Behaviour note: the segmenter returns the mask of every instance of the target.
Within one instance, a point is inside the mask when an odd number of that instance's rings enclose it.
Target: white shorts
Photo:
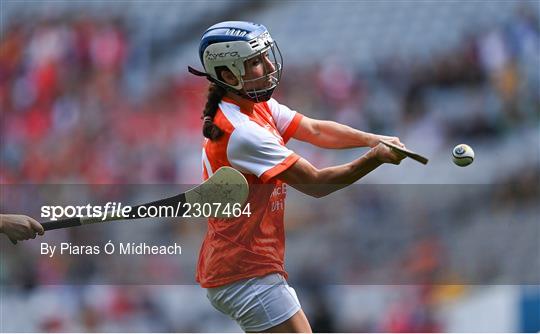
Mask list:
[[[284,278],[279,274],[274,273],[263,277],[257,277],[243,280],[219,287],[207,289],[207,297],[215,308],[237,322],[244,331],[254,332],[266,330],[277,325],[282,323],[290,318],[301,309],[300,303],[294,289],[290,287]]]

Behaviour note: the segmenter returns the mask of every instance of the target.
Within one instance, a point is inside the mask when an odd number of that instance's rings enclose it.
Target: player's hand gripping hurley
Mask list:
[[[412,151],[405,148],[400,147],[395,144],[385,140],[380,140],[381,143],[394,150],[416,161],[425,165],[428,163],[428,159],[425,157],[417,153]]]

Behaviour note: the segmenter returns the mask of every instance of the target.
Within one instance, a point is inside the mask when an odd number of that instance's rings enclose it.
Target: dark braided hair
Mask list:
[[[203,111],[203,116],[201,117],[204,121],[203,126],[203,135],[211,140],[218,139],[222,134],[223,136],[223,131],[219,127],[213,123],[213,120],[217,111],[219,104],[226,93],[226,90],[222,87],[212,82],[209,87],[208,93],[207,102]]]

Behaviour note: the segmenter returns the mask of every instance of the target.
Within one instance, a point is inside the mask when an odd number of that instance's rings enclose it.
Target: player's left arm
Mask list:
[[[318,120],[303,116],[293,137],[298,140],[310,143],[319,147],[333,149],[340,149],[360,147],[376,147],[381,139],[392,141],[400,139],[394,137],[379,135],[361,131],[353,128],[349,126],[332,121]]]

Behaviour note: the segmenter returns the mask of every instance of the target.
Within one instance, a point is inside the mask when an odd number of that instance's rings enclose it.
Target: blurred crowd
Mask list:
[[[138,47],[122,20],[80,16],[73,18],[48,18],[28,24],[14,23],[5,28],[0,44],[0,104],[1,112],[0,183],[4,185],[56,183],[92,184],[199,183],[200,176],[201,111],[205,101],[207,82],[182,73],[147,83],[143,95],[133,89],[130,76],[137,68]],[[459,47],[424,59],[381,59],[375,69],[351,68],[336,60],[308,67],[286,66],[282,83],[276,93],[277,99],[311,117],[336,120],[364,130],[381,133],[411,135],[420,128],[436,128],[438,140],[449,142],[462,137],[479,137],[495,141],[515,133],[528,126],[537,126],[540,107],[538,67],[540,34],[538,18],[533,11],[521,10],[510,21],[467,36]],[[42,311],[27,329],[31,331],[200,331],[205,319],[216,315],[209,305],[194,306],[192,311],[181,308],[188,300],[171,300],[172,293],[164,287],[106,286],[40,286],[51,277],[59,283],[69,282],[75,275],[83,279],[104,269],[92,261],[78,267],[66,260],[56,266],[57,272],[46,267],[51,263],[39,259],[34,271],[30,270],[35,263],[23,264],[24,274],[13,264],[0,279],[17,287],[6,298],[20,308],[50,308],[50,312]],[[448,264],[443,245],[444,228],[421,234],[429,220],[443,211],[419,210],[408,241],[403,241],[405,252],[398,266],[388,261],[389,272],[404,269],[419,286],[409,288],[385,310],[384,316],[351,323],[338,323],[339,316],[329,306],[329,292],[316,281],[309,285],[313,274],[312,261],[302,262],[292,254],[289,266],[298,275],[295,282],[317,331],[439,332],[445,330],[436,315],[438,301],[461,294],[461,290],[434,287],[429,285]],[[485,190],[479,196],[493,192],[492,206],[506,212],[515,213],[538,198],[538,187],[532,186],[538,178],[538,169],[525,167],[499,185]],[[369,236],[366,230],[377,231],[381,226],[358,225],[358,235],[367,234],[365,243],[343,234],[358,222],[345,220],[338,225],[346,228],[341,233],[335,228],[325,227],[334,237],[324,239],[348,255],[355,246],[359,254],[365,254],[381,234]],[[349,260],[327,259],[342,267],[335,273],[345,275],[332,282],[355,284],[355,278],[376,269],[377,261],[349,256]],[[362,216],[383,222],[388,220],[380,194],[367,197],[350,216]],[[180,226],[162,228],[147,235],[156,239],[179,237],[187,232],[199,237],[201,229]],[[289,250],[301,249],[297,226],[308,226],[314,215],[298,213],[294,217]],[[148,268],[142,273],[180,270],[167,261]],[[7,210],[22,206],[4,193],[0,209]],[[307,158],[314,163],[331,163],[319,154],[309,150]],[[332,211],[314,207],[313,212],[330,222]],[[460,110],[445,109],[445,103],[453,104],[456,99],[465,101]],[[229,320],[220,319],[207,330],[231,330],[221,325]],[[69,232],[68,238],[84,240],[77,232]],[[314,237],[310,238],[305,249],[312,251]],[[389,249],[382,249],[378,256],[381,260]],[[346,207],[348,202],[337,202],[336,207]],[[188,269],[181,275],[192,276]],[[61,304],[68,299],[70,308]]]
[[[459,45],[429,55],[416,58],[405,58],[397,56],[377,60],[375,68],[362,68],[352,69],[344,65],[351,60],[331,57],[310,68],[286,68],[283,83],[277,93],[284,96],[283,100],[292,106],[299,105],[313,116],[338,120],[369,131],[403,134],[413,130],[420,124],[427,121],[428,125],[423,126],[442,130],[435,135],[444,141],[465,137],[470,138],[480,137],[496,139],[509,131],[516,131],[520,124],[536,121],[540,108],[538,68],[540,29],[537,13],[524,5],[518,9],[510,22],[471,32],[467,36],[463,36]],[[464,100],[464,104],[457,106],[453,100]],[[462,115],[459,122],[451,120]],[[428,134],[429,139],[435,139],[433,135]]]
[[[121,19],[102,19],[82,16],[74,19],[65,18],[47,19],[30,24],[15,23],[7,27],[0,45],[0,104],[2,111],[0,180],[4,183],[146,183],[197,182],[201,175],[194,167],[198,161],[201,123],[200,116],[205,100],[207,82],[183,73],[148,82],[144,95],[131,89],[129,75],[136,70],[138,51]],[[540,107],[537,69],[539,30],[538,18],[532,11],[522,10],[509,23],[466,37],[458,48],[422,61],[414,59],[382,59],[374,73],[343,66],[337,59],[311,67],[287,67],[276,98],[310,116],[341,121],[364,130],[391,134],[404,134],[428,119],[432,128],[441,129],[440,141],[461,137],[499,135],[517,128],[515,123],[535,121]],[[444,113],[466,114],[466,122],[449,122],[446,115],[435,119],[427,101],[438,92],[456,92],[460,96],[471,94],[459,91],[460,87],[479,92],[463,106],[463,110],[443,110]],[[442,104],[456,98],[455,94],[435,102]]]
[[[204,99],[205,83],[175,81],[173,77],[169,82],[156,83],[145,97],[131,96],[125,83],[130,70],[130,55],[135,53],[121,21],[80,18],[74,20],[50,19],[31,25],[14,24],[7,28],[1,43],[0,74],[0,100],[2,111],[2,161],[0,167],[1,183],[66,183],[111,184],[121,183],[180,182],[182,178],[181,162],[197,151],[200,123],[198,111]],[[193,175],[192,168],[186,168],[186,174]]]

